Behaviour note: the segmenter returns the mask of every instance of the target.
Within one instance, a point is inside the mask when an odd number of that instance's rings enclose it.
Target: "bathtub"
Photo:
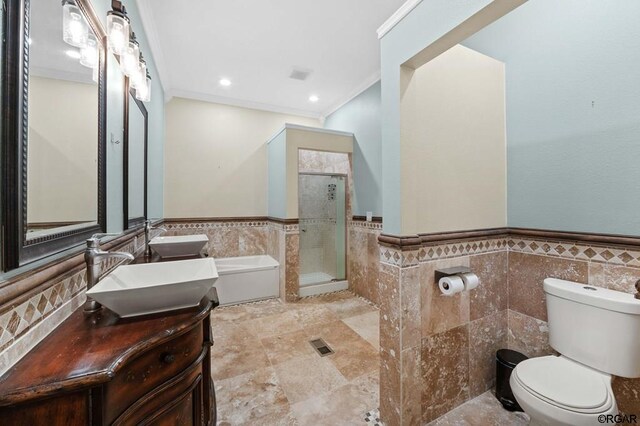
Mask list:
[[[221,305],[228,305],[257,300],[278,297],[279,293],[279,262],[267,255],[257,255],[214,259],[219,277],[214,286],[217,290],[218,297]]]

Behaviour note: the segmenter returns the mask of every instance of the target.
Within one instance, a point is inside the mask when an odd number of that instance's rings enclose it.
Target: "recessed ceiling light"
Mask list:
[[[65,52],[68,57],[75,59],[80,59],[81,57],[81,55],[79,51],[75,50],[68,50]]]
[[[219,81],[219,85],[227,87],[231,85],[231,81],[229,79],[223,78]]]
[[[312,95],[309,97],[309,101],[314,103],[319,101],[319,97],[315,95]]]

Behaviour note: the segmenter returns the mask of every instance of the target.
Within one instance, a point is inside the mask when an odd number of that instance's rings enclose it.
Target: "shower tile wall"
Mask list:
[[[299,186],[299,192],[301,199],[299,205],[300,229],[306,231],[300,241],[300,255],[305,257],[305,261],[300,264],[300,274],[322,272],[335,276],[337,258],[335,249],[336,245],[336,200],[328,200],[328,185],[334,183],[334,179],[327,177],[300,175]],[[307,150],[299,150],[299,173],[325,173],[342,174],[347,176],[346,183],[348,189],[346,193],[346,218],[351,218],[352,180],[350,154]]]

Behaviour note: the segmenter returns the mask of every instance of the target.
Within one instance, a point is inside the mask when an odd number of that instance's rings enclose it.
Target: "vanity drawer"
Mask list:
[[[133,403],[148,392],[174,377],[194,362],[201,352],[203,347],[203,334],[202,323],[199,323],[191,330],[153,348],[124,365],[110,382],[105,385],[104,402],[105,421],[109,424]]]

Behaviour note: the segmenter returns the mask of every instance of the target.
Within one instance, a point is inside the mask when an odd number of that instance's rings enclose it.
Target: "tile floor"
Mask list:
[[[218,425],[366,425],[364,414],[379,406],[379,309],[346,291],[303,299],[296,304],[282,304],[279,299],[216,309],[212,314],[212,326],[215,343],[212,350],[212,369],[218,405]],[[336,353],[320,358],[308,341],[321,337]]]
[[[212,373],[215,384],[219,426],[254,425],[332,425],[372,425],[364,420],[365,413],[379,407],[379,310],[348,291],[343,291],[304,299],[295,304],[284,304],[277,299],[248,304],[219,308],[212,313],[212,326],[215,343],[212,350]],[[505,411],[490,391],[467,402],[431,423],[430,426],[477,426],[528,425],[527,415]],[[308,341],[321,337],[336,353],[320,358]]]
[[[429,424],[429,426],[513,426],[525,426],[529,424],[528,416],[521,412],[510,412],[504,409],[495,397],[492,391],[487,391],[481,395],[461,405]]]

